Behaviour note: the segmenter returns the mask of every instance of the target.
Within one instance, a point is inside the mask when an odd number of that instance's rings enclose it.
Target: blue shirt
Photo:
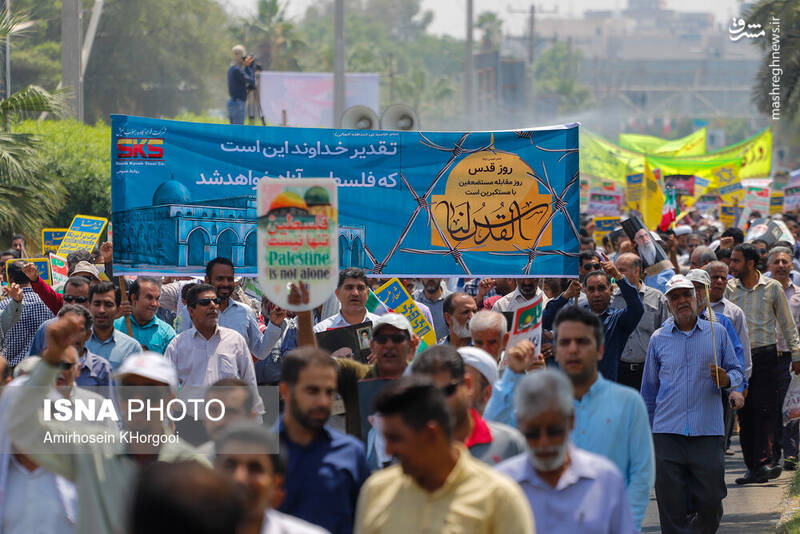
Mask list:
[[[105,359],[84,348],[84,353],[80,356],[79,361],[81,367],[80,376],[74,381],[78,386],[85,387],[108,387],[112,385],[112,368],[109,362]],[[94,391],[101,394],[101,391]]]
[[[176,336],[176,332],[169,324],[154,316],[152,320],[142,327],[132,316],[130,316],[131,328],[133,337],[141,346],[147,350],[163,354],[172,339]],[[120,317],[114,321],[115,328],[121,332],[126,333],[125,317]]]
[[[56,321],[58,318],[52,318],[42,323],[36,331],[31,341],[28,351],[28,355],[40,355],[46,346],[46,330],[48,325]]]
[[[644,312],[644,307],[638,290],[624,278],[616,281],[626,304],[626,308],[620,309],[609,306],[599,317],[603,324],[604,330],[604,346],[603,357],[598,363],[598,369],[606,379],[616,381],[620,357],[628,339],[637,326]],[[557,312],[569,302],[566,298],[560,296],[547,303],[543,316],[543,329],[551,330]]]
[[[644,518],[655,479],[655,467],[654,452],[647,410],[639,393],[632,388],[615,383],[600,375],[583,397],[574,401],[575,423],[570,438],[576,447],[604,457],[614,463],[622,474],[636,529],[640,527]]]
[[[108,360],[113,370],[116,371],[125,359],[130,355],[135,353],[142,352],[141,347],[137,341],[118,330],[114,329],[111,336],[104,341],[99,340],[93,331],[90,339],[86,342],[85,347],[90,351]]]
[[[549,534],[631,534],[639,531],[632,518],[630,507],[627,501],[622,478],[613,464],[604,458],[570,445],[569,454],[570,462],[554,487],[541,479],[536,472],[527,452],[516,456],[496,466],[498,471],[509,476],[520,485],[531,506],[537,532]]]
[[[244,67],[237,65],[231,65],[228,70],[227,74],[228,88],[230,98],[236,100],[245,101],[247,97],[247,91],[248,85],[252,86],[254,83],[254,75],[252,67]]]
[[[646,276],[645,279],[645,285],[665,293],[666,289],[666,283],[676,274],[674,270],[669,267],[654,275]]]
[[[357,439],[326,426],[321,429],[316,439],[306,446],[295,444],[288,438],[282,418],[279,423],[281,453],[286,461],[285,498],[279,510],[327,529],[333,534],[349,534],[353,531],[356,503],[361,487],[369,475],[363,443]]]
[[[251,353],[258,359],[265,359],[281,336],[282,332],[281,328],[268,321],[266,331],[262,334],[255,315],[250,307],[231,298],[229,298],[227,307],[219,312],[218,325],[235,330],[244,337]],[[180,333],[193,327],[187,306],[180,311],[181,322],[178,331]]]
[[[745,363],[744,348],[736,330],[731,321],[727,317],[720,313],[714,313],[714,320],[724,327],[731,341],[734,351],[734,352],[742,370],[746,368]],[[747,380],[743,373],[743,382],[733,390],[741,392],[747,387]],[[700,317],[707,320],[707,310],[704,310],[700,315]]]
[[[654,433],[668,433],[689,436],[724,436],[723,413],[720,390],[712,380],[709,365],[715,362],[714,351],[715,347],[717,364],[728,372],[732,388],[736,388],[743,380],[742,369],[735,355],[731,341],[725,329],[717,325],[712,328],[708,321],[698,318],[694,327],[688,332],[681,332],[670,317],[653,335],[647,353],[641,390]]]

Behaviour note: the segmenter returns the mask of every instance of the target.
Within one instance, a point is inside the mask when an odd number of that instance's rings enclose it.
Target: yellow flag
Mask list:
[[[585,128],[581,128],[579,153],[581,177],[585,179],[592,176],[605,180],[611,180],[623,186],[626,184],[626,175],[633,173],[643,173],[644,156],[622,148]]]
[[[737,157],[742,159],[739,175],[740,179],[761,178],[770,176],[771,168],[772,142],[772,135],[771,128],[769,127],[761,132],[741,142],[712,153],[710,155],[722,157]]]
[[[739,173],[741,160],[734,156],[705,155],[692,158],[667,158],[647,157],[647,163],[654,173],[659,170],[659,176],[662,181],[672,176],[687,177],[692,177],[694,186],[693,195],[681,197],[681,201],[685,207],[690,207],[703,195],[715,194],[724,195],[725,202],[731,204],[741,202],[744,196]],[[718,192],[717,188],[723,190]]]
[[[651,230],[657,227],[661,222],[663,207],[666,200],[659,183],[660,179],[660,170],[657,170],[655,175],[647,161],[645,161],[644,174],[643,182],[644,182],[642,199],[641,200],[642,214],[644,225]]]
[[[679,139],[672,140],[668,140],[653,136],[636,134],[619,134],[619,144],[624,148],[635,151],[655,155],[677,157],[702,155],[706,153],[707,128],[703,128],[699,130]]]

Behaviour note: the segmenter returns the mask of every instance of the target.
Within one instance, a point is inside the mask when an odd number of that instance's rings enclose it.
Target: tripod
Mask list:
[[[256,114],[260,119],[262,126],[266,126],[266,123],[260,101],[260,76],[261,70],[259,69],[254,71],[255,87],[248,89],[247,102],[248,115],[251,124],[255,122]]]

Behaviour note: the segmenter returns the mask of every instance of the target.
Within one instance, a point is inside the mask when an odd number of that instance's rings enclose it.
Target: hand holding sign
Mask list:
[[[531,341],[525,340],[506,350],[506,359],[510,370],[517,374],[522,374],[532,368],[538,367],[540,363],[543,368],[544,360],[541,356],[536,354],[535,346]]]

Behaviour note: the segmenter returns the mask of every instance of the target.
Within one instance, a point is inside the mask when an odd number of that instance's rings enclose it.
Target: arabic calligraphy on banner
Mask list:
[[[93,250],[97,244],[108,221],[106,218],[83,215],[76,215],[73,219],[67,232],[58,248],[58,255],[66,257],[70,253],[79,250]]]
[[[538,185],[532,176],[533,170],[516,155],[490,150],[470,154],[455,166],[448,177],[445,194],[433,196],[433,214],[439,224],[431,226],[431,245],[443,246],[446,239],[452,247],[461,244],[465,249],[477,247],[487,251],[511,251],[532,246],[539,236],[539,245],[547,246],[552,243],[551,229],[544,224],[551,212],[552,196],[538,194]]]
[[[281,180],[327,179],[337,186],[337,234],[316,247],[334,247],[338,253],[338,268],[361,267],[371,274],[387,276],[565,276],[577,273],[579,200],[577,125],[504,132],[415,132],[266,127],[190,123],[117,115],[112,117],[112,219],[114,227],[115,272],[119,274],[183,275],[202,274],[205,264],[218,255],[233,261],[237,275],[257,275],[257,192],[261,184]],[[281,237],[270,236],[264,245],[299,249],[310,245],[307,236],[296,246]]]

